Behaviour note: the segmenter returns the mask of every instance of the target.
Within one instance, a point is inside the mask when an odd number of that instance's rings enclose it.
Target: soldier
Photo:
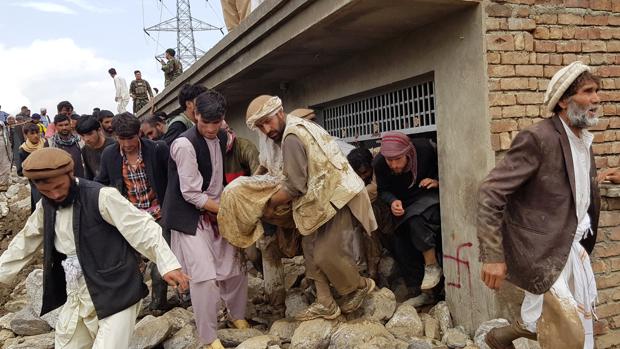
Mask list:
[[[163,60],[159,60],[162,65],[162,70],[164,71],[165,79],[165,86],[168,86],[174,79],[182,74],[183,70],[181,62],[175,57],[176,53],[174,49],[170,48],[165,51],[165,56],[168,61],[166,64]]]
[[[129,90],[130,95],[133,100],[133,113],[135,114],[146,105],[148,104],[149,100],[153,97],[153,93],[149,83],[141,78],[141,72],[138,70],[134,71],[135,79],[131,82]]]

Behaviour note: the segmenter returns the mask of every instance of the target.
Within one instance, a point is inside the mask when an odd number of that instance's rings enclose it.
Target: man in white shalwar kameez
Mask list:
[[[126,108],[130,100],[130,95],[129,91],[128,86],[125,79],[119,76],[114,68],[110,68],[108,71],[110,75],[114,80],[115,92],[115,102],[117,102],[117,111],[119,114],[127,111]]]
[[[128,348],[142,299],[148,292],[141,276],[134,250],[154,261],[168,283],[183,290],[187,289],[189,278],[180,271],[180,265],[162,236],[160,227],[149,215],[137,209],[116,190],[84,179],[78,179],[72,176],[73,163],[68,153],[56,148],[46,148],[33,152],[23,164],[23,172],[37,187],[43,197],[21,231],[16,235],[0,258],[0,283],[8,285],[18,273],[35,255],[42,245],[44,250],[43,314],[61,306],[55,333],[55,348]]]
[[[518,321],[511,325],[491,330],[486,337],[486,343],[493,349],[514,348],[512,341],[520,337],[539,340],[542,348],[583,349],[594,349],[593,322],[597,290],[589,256],[595,244],[600,204],[592,146],[593,135],[586,128],[596,125],[600,100],[598,96],[599,78],[591,74],[589,67],[580,62],[574,62],[555,73],[544,96],[547,109],[553,116],[522,131],[517,135],[504,159],[492,170],[480,188],[478,223],[478,235],[483,266],[482,279],[489,288],[498,289],[505,277],[526,292],[521,311],[522,322]]]

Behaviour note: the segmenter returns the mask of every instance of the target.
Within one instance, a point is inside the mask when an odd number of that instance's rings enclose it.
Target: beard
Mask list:
[[[581,106],[574,101],[570,99],[567,111],[567,115],[572,127],[583,129],[594,126],[598,123],[599,118],[596,114],[598,110],[598,105],[589,104],[585,106]],[[593,118],[589,116],[590,112],[594,114]]]

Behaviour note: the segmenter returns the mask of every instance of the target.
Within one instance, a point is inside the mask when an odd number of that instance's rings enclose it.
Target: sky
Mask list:
[[[151,32],[149,38],[142,29],[176,16],[176,0],[0,0],[0,109],[15,116],[23,105],[28,106],[32,113],[38,113],[41,107],[47,107],[49,115],[54,116],[58,102],[69,99],[78,114],[91,114],[94,107],[116,111],[114,83],[107,71],[112,67],[129,83],[134,79],[133,70],[140,70],[143,78],[153,87],[163,89],[163,71],[153,56],[163,53],[167,47],[176,48],[176,32]],[[192,16],[222,29],[226,33],[219,0],[190,0]],[[206,52],[224,37],[220,30],[195,33],[195,45]]]

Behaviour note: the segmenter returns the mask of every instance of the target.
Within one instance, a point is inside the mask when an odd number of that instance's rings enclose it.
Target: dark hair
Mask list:
[[[134,75],[138,73],[141,73],[140,70],[135,70],[134,73]]]
[[[57,106],[57,111],[59,114],[62,110],[62,109],[66,108],[70,110],[73,110],[74,108],[70,102],[68,101],[61,101]]]
[[[163,119],[158,116],[152,115],[154,116],[149,116],[144,118],[141,120],[141,124],[148,124],[152,127],[154,127],[159,123],[165,123],[164,119]]]
[[[132,114],[128,112],[123,112],[125,113],[118,114],[113,117],[112,124],[113,132],[119,137],[127,138],[135,136],[139,134],[140,128],[140,121]]]
[[[70,118],[67,116],[63,114],[59,114],[54,117],[54,124],[57,124],[66,121],[70,121]]]
[[[218,92],[214,90],[208,90],[200,94],[196,99],[196,109],[200,116],[203,121],[211,122],[221,120],[225,116],[227,105],[226,101],[223,95]]]
[[[167,113],[166,113],[163,111],[158,111],[153,114],[153,116],[155,116],[161,118],[162,120],[166,120],[168,117]]]
[[[176,53],[174,49],[170,48],[168,48],[165,52],[169,54],[174,57]]]
[[[116,72],[115,68],[110,68],[108,71],[108,73],[112,75],[112,74],[115,75],[118,73]]]
[[[96,115],[98,121],[102,123],[103,119],[109,118],[113,118],[114,116],[114,115],[111,111],[107,110],[100,110]]]
[[[561,97],[558,102],[554,107],[554,113],[558,113],[562,111],[562,107],[559,105],[559,101],[562,101],[569,98],[577,93],[581,87],[587,83],[592,82],[596,83],[600,88],[601,81],[599,77],[594,75],[588,71],[584,71],[574,80]]]
[[[26,106],[22,106],[21,109],[28,109],[28,107]]]
[[[41,119],[41,115],[37,113],[35,113],[30,117],[33,119]]]
[[[93,108],[93,115],[96,113],[100,112],[102,110],[98,107],[94,107],[96,108]]]
[[[356,171],[360,170],[364,168],[372,168],[372,164],[373,158],[372,153],[368,149],[360,148],[356,148],[351,150],[347,156],[347,159],[353,169]]]
[[[191,101],[198,97],[202,93],[207,91],[208,89],[201,85],[196,85],[186,84],[182,86],[182,87],[179,93],[178,99],[180,107],[180,111],[182,112],[186,110],[186,102]]]
[[[99,129],[101,128],[101,126],[97,119],[94,116],[86,115],[84,116],[78,120],[76,127],[76,132],[81,135],[86,134]]]
[[[39,126],[33,123],[28,123],[28,124],[24,126],[23,130],[24,134],[35,133],[40,133],[40,129]]]
[[[74,113],[69,117],[73,120],[78,120],[82,117],[79,114],[75,113]]]

